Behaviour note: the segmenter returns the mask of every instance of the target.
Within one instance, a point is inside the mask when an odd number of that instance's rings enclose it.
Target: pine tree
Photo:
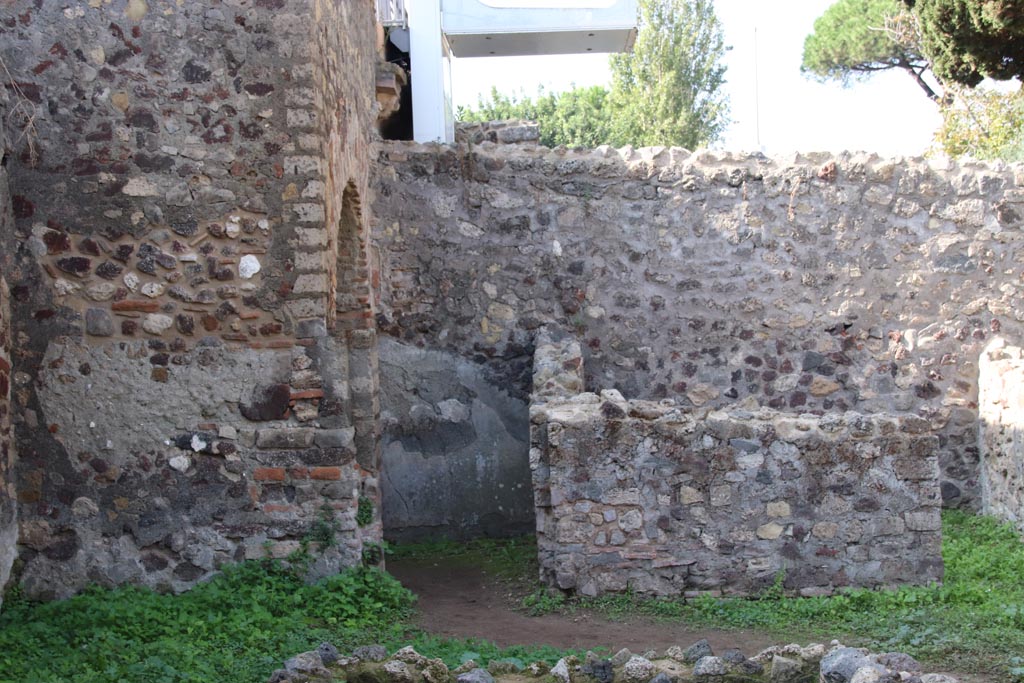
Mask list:
[[[1018,0],[902,0],[919,18],[921,29],[921,47],[931,58],[934,72],[940,79],[972,86],[979,84],[985,77],[1000,80],[1024,77],[1024,4]]]
[[[920,47],[915,18],[896,0],[840,0],[828,8],[814,23],[814,32],[805,39],[801,71],[820,80],[837,80],[845,85],[876,72],[895,69],[900,69],[908,73],[929,98],[939,102],[943,98],[923,77],[932,64]]]

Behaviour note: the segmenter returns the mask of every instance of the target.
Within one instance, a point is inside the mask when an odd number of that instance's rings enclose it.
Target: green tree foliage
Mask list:
[[[943,123],[936,133],[935,142],[942,151],[953,157],[968,155],[978,159],[999,159],[1010,162],[1024,162],[1024,90],[1018,89],[1014,92],[1006,93],[980,88],[961,90],[957,95],[955,103],[943,108]]]
[[[981,159],[1024,160],[1024,94],[972,89],[986,77],[1005,80],[1024,76],[1024,4],[1019,0],[838,0],[815,22],[814,32],[805,39],[802,71],[822,80],[834,79],[846,83],[877,71],[897,68],[907,71],[930,98],[940,103],[944,122],[935,135],[935,146],[950,156],[968,155]],[[946,94],[940,96],[922,77],[929,69]]]
[[[613,82],[611,96],[614,110],[612,143],[618,145],[676,145],[693,149],[718,139],[728,122],[728,106],[722,87],[725,82],[725,67],[722,61],[726,48],[721,25],[715,14],[711,0],[639,0],[638,36],[633,51],[611,56]]]
[[[722,59],[726,50],[721,26],[714,12],[711,0],[640,0],[637,39],[632,53],[613,55],[611,59],[613,82],[610,90],[600,86],[573,89],[565,93],[540,93],[535,97],[509,97],[492,90],[490,102],[480,102],[475,110],[459,110],[460,120],[477,121],[517,118],[535,120],[540,124],[541,143],[549,146],[646,145],[677,145],[693,149],[717,140],[728,123],[728,107],[723,89],[725,69]]]
[[[460,109],[459,120],[470,121],[483,121],[517,119],[539,121],[541,144],[551,147],[559,145],[587,147],[594,147],[608,142],[611,135],[611,111],[608,100],[608,90],[600,86],[574,88],[566,93],[545,93],[541,90],[535,98],[503,95],[493,88],[489,102],[480,100],[475,110]]]
[[[913,30],[901,30],[901,26],[913,23],[913,18],[906,16],[906,10],[898,0],[840,0],[828,8],[815,22],[813,32],[805,40],[801,71],[820,80],[837,80],[846,85],[855,80],[879,71],[901,69],[907,72],[932,100],[940,101],[940,96],[922,77],[931,64],[916,44]]]
[[[943,81],[954,82],[973,87],[980,83],[985,77],[1001,80],[1024,77],[1024,5],[1018,0],[902,0],[919,19],[921,28],[921,47],[932,60],[934,73]]]

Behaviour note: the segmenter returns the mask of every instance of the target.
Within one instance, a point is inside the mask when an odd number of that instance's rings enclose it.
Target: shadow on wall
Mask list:
[[[513,398],[485,380],[479,367],[453,354],[407,346],[387,337],[380,340],[380,370],[382,391],[383,459],[383,517],[386,540],[403,542],[443,537],[460,539],[483,536],[508,536],[528,533],[534,530],[534,512],[528,463],[529,416],[527,402]]]

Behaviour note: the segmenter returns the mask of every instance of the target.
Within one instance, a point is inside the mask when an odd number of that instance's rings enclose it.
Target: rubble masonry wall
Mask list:
[[[0,588],[6,584],[16,556],[17,524],[16,488],[13,476],[16,451],[11,424],[11,361],[12,341],[8,277],[10,262],[7,250],[0,250]],[[13,240],[13,221],[6,163],[0,163],[0,244],[11,244]],[[8,142],[5,123],[0,123],[0,156],[6,161],[8,157]],[[9,110],[9,100],[4,92],[0,91],[0,121],[5,121]],[[0,593],[0,605],[3,598]]]
[[[537,535],[542,579],[553,586],[587,595],[627,591],[660,595],[701,594],[758,595],[778,582],[785,590],[803,595],[826,595],[840,588],[925,584],[943,579],[937,440],[926,420],[915,416],[864,415],[853,412],[797,415],[764,408],[754,411],[680,408],[672,398],[657,402],[624,400],[616,390],[579,394],[582,362],[579,344],[570,338],[552,339],[545,332],[538,341],[534,401],[531,407],[531,466],[537,512]]]
[[[374,232],[381,268],[378,314],[379,329],[402,344],[433,350],[475,363],[491,385],[525,405],[529,396],[535,337],[542,325],[556,323],[581,339],[587,390],[618,389],[627,399],[675,399],[683,408],[773,410],[782,413],[908,413],[921,417],[938,436],[942,499],[947,506],[979,507],[978,357],[993,335],[1020,337],[1023,314],[1021,229],[1024,201],[1021,167],[887,158],[866,154],[807,154],[784,159],[664,148],[575,150],[488,143],[446,146],[390,142],[383,146],[374,184]]]
[[[5,87],[24,112],[13,119],[15,142],[10,167],[17,247],[9,273],[15,330],[15,428],[21,448],[16,472],[21,519],[19,576],[30,595],[64,596],[90,583],[132,582],[180,590],[212,574],[221,563],[294,551],[318,522],[334,528],[337,544],[325,551],[312,571],[319,574],[359,562],[364,542],[379,542],[376,339],[369,295],[367,197],[376,56],[374,10],[371,0],[227,0],[219,3],[118,0],[67,5],[21,1],[8,3],[0,23],[0,55],[13,76]],[[375,513],[364,527],[355,522],[360,499]]]

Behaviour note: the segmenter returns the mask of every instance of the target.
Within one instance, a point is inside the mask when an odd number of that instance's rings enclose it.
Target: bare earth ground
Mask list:
[[[720,630],[689,627],[685,625],[643,618],[615,621],[583,610],[574,613],[530,616],[515,609],[524,593],[506,581],[488,575],[478,567],[455,562],[390,558],[386,569],[418,597],[416,626],[439,636],[486,639],[504,647],[514,645],[547,645],[560,648],[590,649],[604,647],[612,653],[624,647],[638,653],[653,649],[661,651],[672,645],[685,647],[705,637],[717,653],[729,648],[737,648],[750,657],[766,647],[791,642],[829,642],[820,636],[794,636],[790,639],[754,630]],[[949,672],[963,683],[996,683],[997,678]]]
[[[661,650],[673,645],[685,647],[705,637],[716,652],[735,646],[749,656],[779,641],[761,633],[749,631],[725,631],[689,628],[680,624],[658,623],[645,619],[613,621],[598,615],[581,611],[570,615],[551,614],[540,616],[531,616],[514,610],[522,593],[499,579],[485,575],[479,568],[455,563],[388,559],[387,570],[417,595],[418,627],[443,636],[487,639],[502,646],[519,645],[548,645],[561,648],[609,648],[612,652],[625,647],[637,653],[652,649]]]

